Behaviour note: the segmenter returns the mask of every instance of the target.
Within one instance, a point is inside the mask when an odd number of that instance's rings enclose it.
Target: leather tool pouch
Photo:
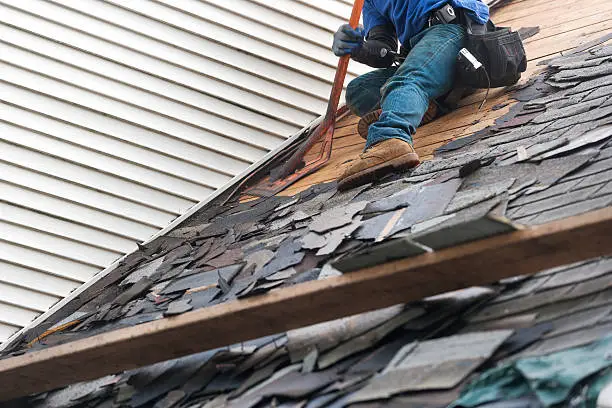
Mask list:
[[[527,60],[522,41],[518,32],[514,32],[506,27],[497,27],[490,21],[485,25],[475,24],[470,21],[466,21],[467,39],[466,48],[482,63],[489,76],[490,84],[482,69],[475,72],[468,71],[458,66],[457,79],[459,84],[474,88],[501,87],[515,84],[520,78],[522,72],[526,71]]]

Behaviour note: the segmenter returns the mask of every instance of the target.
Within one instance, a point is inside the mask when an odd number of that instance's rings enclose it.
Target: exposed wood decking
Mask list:
[[[499,26],[509,26],[516,30],[522,27],[540,27],[540,32],[524,41],[529,63],[521,81],[525,81],[542,68],[536,64],[541,60],[551,58],[575,47],[598,38],[612,30],[612,3],[608,0],[593,0],[586,2],[577,2],[573,0],[522,0],[512,2],[493,13],[492,19]],[[505,114],[515,102],[503,89],[492,89],[485,105],[480,112],[477,109],[485,93],[479,92],[464,99],[458,109],[418,129],[414,138],[415,149],[423,161],[431,159],[435,149],[452,140],[469,135],[492,124],[499,117]],[[339,120],[336,127],[331,160],[325,167],[299,181],[283,191],[279,195],[293,195],[313,185],[334,180],[342,173],[348,161],[356,158],[363,149],[365,142],[357,133],[357,117],[350,115]],[[492,106],[508,104],[500,109],[492,110]],[[318,145],[314,145],[312,154],[318,153]]]

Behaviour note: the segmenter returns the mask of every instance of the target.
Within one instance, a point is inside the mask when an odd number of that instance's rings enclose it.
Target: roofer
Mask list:
[[[343,173],[339,181],[345,187],[369,182],[396,169],[407,169],[419,165],[419,158],[413,147],[412,137],[425,114],[431,101],[445,94],[452,88],[457,57],[466,40],[465,22],[467,18],[477,24],[486,24],[489,18],[489,8],[480,0],[428,0],[365,0],[363,11],[364,27],[354,29],[348,24],[342,25],[334,35],[333,52],[338,56],[350,54],[353,60],[378,68],[355,79],[348,84],[346,100],[351,111],[362,118],[359,125],[361,136],[367,136],[365,151]],[[401,64],[394,64],[398,59],[398,39],[402,46],[400,54],[407,56]]]

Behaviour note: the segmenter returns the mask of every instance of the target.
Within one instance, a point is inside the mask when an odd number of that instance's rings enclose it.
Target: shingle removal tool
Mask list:
[[[243,194],[251,196],[271,196],[281,191],[302,178],[324,166],[330,160],[335,123],[338,115],[343,113],[345,108],[338,111],[338,107],[348,66],[350,55],[340,56],[325,116],[323,120],[286,162],[279,171],[269,175],[246,189]],[[363,6],[364,0],[355,0],[349,22],[353,28],[357,28]],[[319,154],[307,162],[304,158],[319,141],[321,145]],[[247,179],[242,184],[246,184]]]

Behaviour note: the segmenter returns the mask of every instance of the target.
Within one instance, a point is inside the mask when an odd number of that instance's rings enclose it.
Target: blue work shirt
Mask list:
[[[372,28],[381,25],[386,25],[390,24],[395,28],[398,39],[403,44],[407,44],[410,38],[419,33],[425,25],[430,15],[431,11],[436,10],[448,3],[456,9],[463,8],[471,19],[480,24],[485,24],[489,18],[489,7],[480,0],[365,0],[363,11],[364,28],[366,33]]]

